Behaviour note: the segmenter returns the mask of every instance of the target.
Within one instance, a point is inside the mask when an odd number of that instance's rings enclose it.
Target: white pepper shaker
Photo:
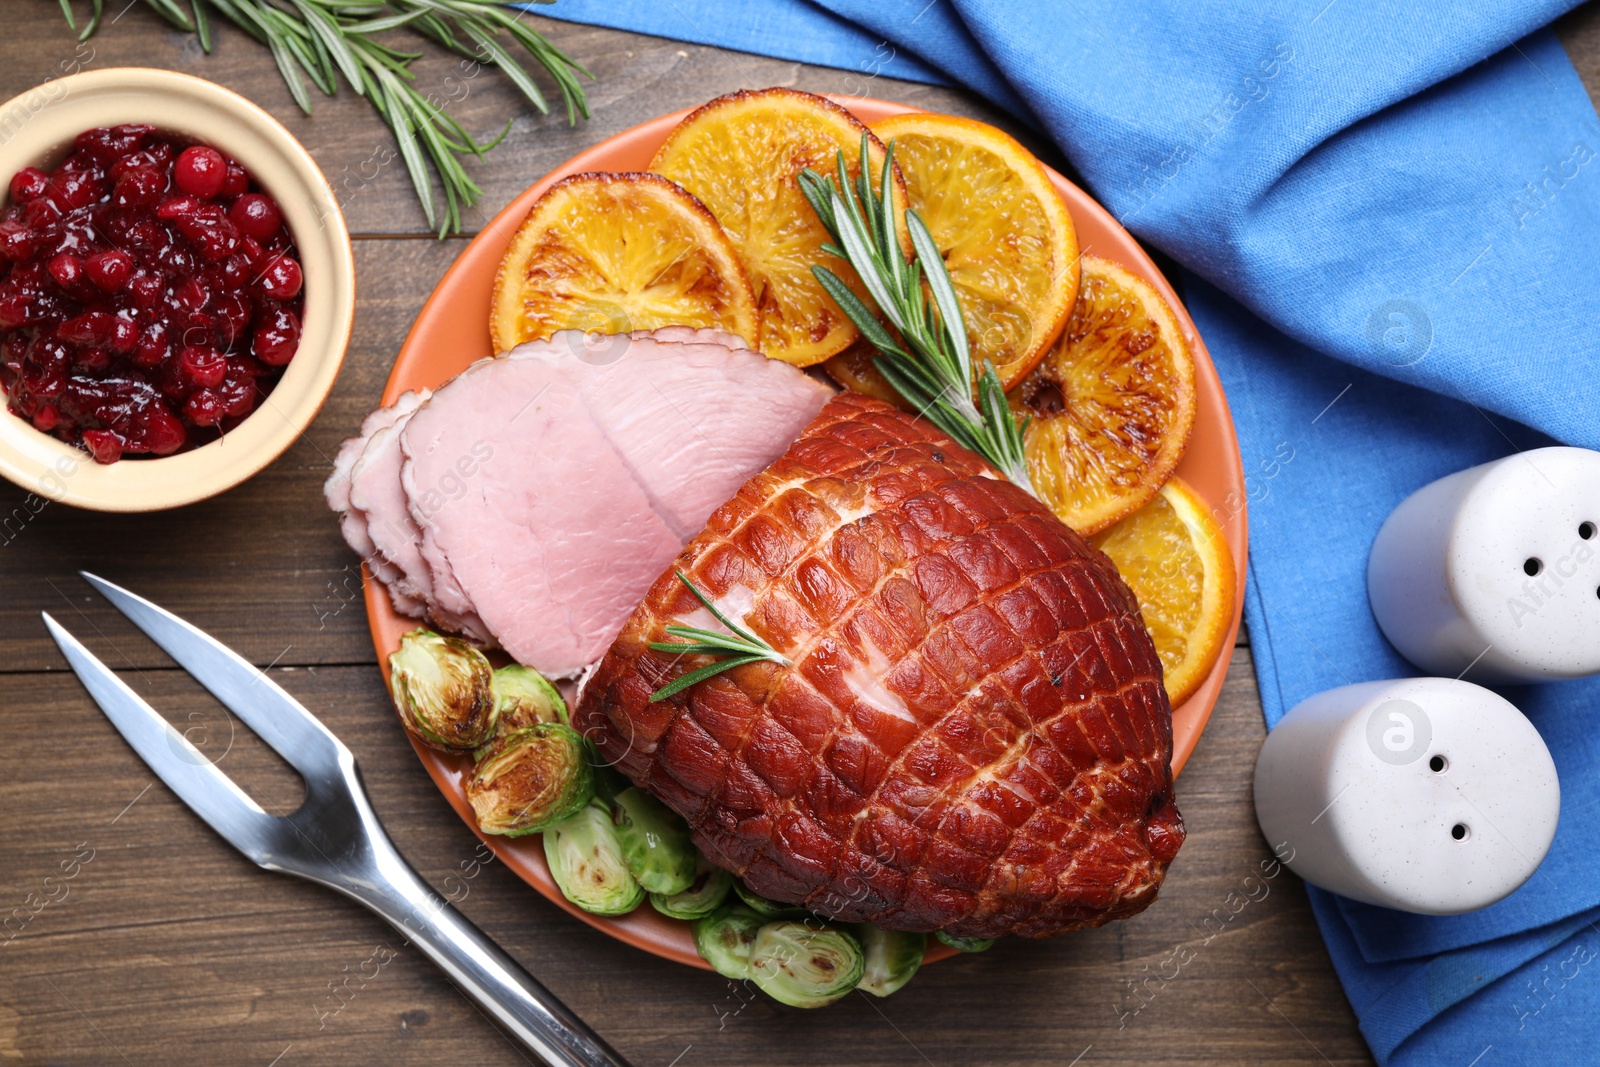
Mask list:
[[[1526,452],[1445,476],[1410,495],[1385,521],[1370,552],[1367,575],[1369,602],[1380,628],[1399,652],[1425,672],[1489,683],[1544,681],[1600,674],[1600,452],[1570,447],[1549,447]]]
[[[1307,881],[1357,901],[1420,914],[1455,915],[1484,907],[1507,896],[1533,875],[1549,848],[1557,826],[1560,792],[1555,766],[1537,730],[1514,706],[1488,689],[1445,677],[1359,683],[1326,691],[1297,704],[1270,732],[1256,764],[1254,795],[1258,824],[1277,856]]]

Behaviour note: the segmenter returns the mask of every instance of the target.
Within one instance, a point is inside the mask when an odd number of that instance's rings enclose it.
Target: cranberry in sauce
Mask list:
[[[299,349],[303,272],[279,205],[255,185],[243,167],[212,147],[184,143],[147,125],[130,124],[81,132],[70,155],[52,170],[25,167],[8,180],[9,198],[0,214],[0,377],[10,413],[108,463],[130,455],[167,455],[213,439],[249,415]]]

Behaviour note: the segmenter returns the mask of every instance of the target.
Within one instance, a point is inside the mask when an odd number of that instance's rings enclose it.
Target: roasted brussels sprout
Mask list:
[[[768,918],[803,918],[810,914],[804,907],[772,901],[753,892],[739,880],[735,880],[733,888],[742,902],[751,909]]]
[[[493,670],[483,652],[465,641],[418,628],[406,634],[389,658],[391,695],[405,728],[432,748],[458,753],[480,747],[494,735],[498,715],[492,685]]]
[[[881,997],[886,997],[903,987],[918,972],[926,950],[926,935],[919,933],[884,930],[869,924],[857,924],[851,928],[862,948],[864,955],[864,973],[858,988]]]
[[[604,915],[621,915],[633,911],[644,899],[645,892],[628,870],[608,806],[592,801],[572,817],[549,828],[543,835],[544,852],[553,878],[568,900],[589,912]]]
[[[481,758],[465,781],[465,792],[482,832],[515,836],[541,831],[578,813],[593,797],[593,771],[582,737],[563,723],[548,722],[516,730],[480,750]]]
[[[821,1007],[840,999],[857,986],[863,975],[865,966],[863,949],[853,935],[841,929],[808,922],[778,920],[766,923],[757,931],[749,956],[750,977],[761,990],[782,1003],[799,1008]]]
[[[612,817],[628,868],[643,888],[650,893],[672,894],[684,891],[694,883],[697,853],[690,840],[689,832],[682,819],[641,788],[630,787],[617,795],[612,806]]]
[[[493,686],[499,719],[499,729],[502,734],[540,723],[558,722],[565,725],[571,725],[567,708],[557,688],[534,669],[514,664],[493,671]]]
[[[692,931],[699,955],[710,964],[717,973],[733,980],[751,979],[750,957],[759,929],[770,920],[737,903],[729,903],[693,923]]]
[[[714,865],[697,853],[694,880],[689,888],[675,894],[650,893],[650,900],[656,910],[669,917],[688,920],[699,919],[709,915],[722,905],[730,893],[733,879],[730,873]]]
[[[936,932],[935,936],[943,943],[962,952],[973,953],[985,951],[991,947],[996,942],[992,939],[972,938],[959,937],[951,935],[942,930]]]

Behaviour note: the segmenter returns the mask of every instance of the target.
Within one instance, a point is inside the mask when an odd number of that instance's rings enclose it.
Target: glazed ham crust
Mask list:
[[[622,771],[686,818],[701,849],[763,895],[839,919],[971,937],[1049,936],[1135,914],[1152,901],[1185,833],[1173,799],[1171,718],[1157,657],[1135,599],[1110,562],[1040,504],[930,425],[879,401],[848,393],[832,399],[785,455],[744,485],[651,588],[581,692],[575,722]],[[757,632],[795,665],[760,663],[728,671],[654,705],[650,693],[708,659],[649,651],[670,623],[717,627],[672,573],[679,568],[730,617]]]

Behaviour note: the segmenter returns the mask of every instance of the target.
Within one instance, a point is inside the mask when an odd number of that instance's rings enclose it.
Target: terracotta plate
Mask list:
[[[1207,501],[1225,530],[1238,571],[1238,591],[1224,653],[1198,692],[1174,711],[1175,771],[1181,768],[1193,750],[1219,696],[1242,611],[1246,549],[1245,479],[1228,405],[1208,353],[1171,286],[1133,238],[1089,195],[1051,170],[1051,176],[1069,206],[1082,250],[1117,262],[1151,282],[1172,306],[1194,353],[1198,379],[1198,406],[1191,444],[1176,472]],[[487,319],[495,275],[507,245],[537,198],[553,183],[572,174],[593,171],[643,171],[672,127],[688,112],[666,115],[630,129],[578,155],[519,195],[473,239],[440,281],[418,317],[395,362],[382,399],[387,404],[408,389],[437,387],[472,362],[492,355]],[[568,903],[552,882],[537,835],[514,840],[489,835],[483,838],[508,867],[550,900],[587,923],[634,946],[686,964],[707,967],[695,952],[688,923],[663,917],[647,904],[621,919],[593,916]],[[376,652],[387,675],[387,656],[417,621],[394,613],[383,587],[366,575],[365,598]],[[476,832],[459,780],[469,764],[465,757],[449,757],[414,744],[421,760],[447,800]],[[883,101],[854,98],[843,102],[867,124],[914,109]],[[937,943],[929,952],[930,961],[953,953]]]

